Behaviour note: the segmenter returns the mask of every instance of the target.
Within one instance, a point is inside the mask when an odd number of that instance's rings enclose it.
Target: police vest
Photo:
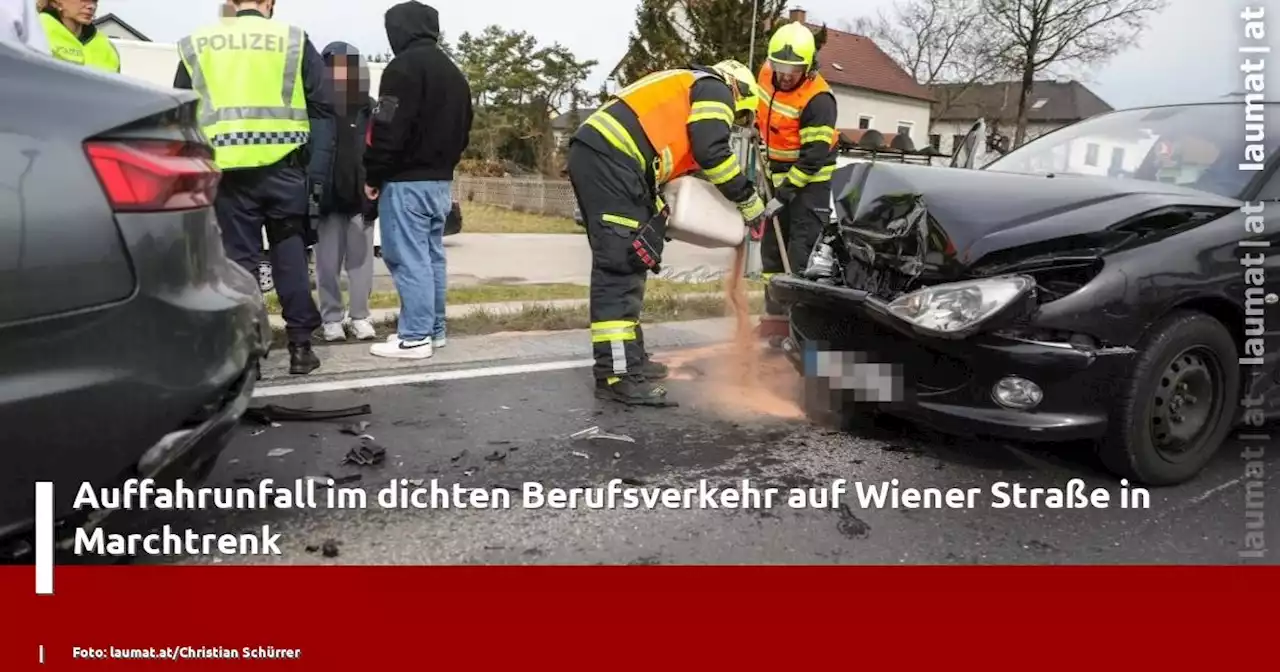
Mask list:
[[[200,97],[200,125],[215,150],[215,163],[223,170],[254,168],[275,164],[308,142],[310,130],[302,74],[302,63],[306,37],[302,29],[259,17],[246,16],[227,19],[220,23],[200,30],[178,43],[179,54],[191,78],[192,88]]]
[[[88,43],[84,43],[59,20],[50,14],[42,12],[39,17],[50,46],[52,55],[59,60],[114,73],[120,73],[120,60],[117,52],[107,36],[97,31]]]
[[[687,123],[699,106],[715,106],[708,113],[733,124],[733,111],[720,103],[691,103],[691,90],[696,80],[713,75],[699,71],[683,70],[670,70],[650,74],[617,93],[615,98],[626,104],[637,116],[639,123],[656,154],[652,167],[657,187],[682,176],[702,169],[693,158]],[[614,147],[637,161],[644,172],[649,168],[638,146],[622,126],[607,112],[611,103],[589,117],[585,123],[595,129]]]
[[[774,91],[773,72],[767,61],[759,75],[758,82],[762,91],[757,117],[757,125],[761,138],[766,142],[767,156],[772,163],[792,163],[798,160],[801,147],[809,142],[826,141],[833,149],[837,143],[838,134],[834,128],[824,127],[813,129],[801,129],[800,114],[815,96],[832,92],[822,75],[816,73],[792,91]]]

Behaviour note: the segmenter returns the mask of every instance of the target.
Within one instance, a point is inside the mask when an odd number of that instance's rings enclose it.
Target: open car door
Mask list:
[[[960,145],[956,147],[952,154],[951,167],[971,169],[976,167],[977,159],[986,150],[986,128],[984,119],[979,119],[971,128]]]

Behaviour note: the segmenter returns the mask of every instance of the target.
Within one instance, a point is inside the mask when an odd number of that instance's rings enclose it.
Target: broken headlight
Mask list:
[[[888,305],[888,311],[895,316],[909,322],[919,329],[947,334],[970,330],[998,313],[1024,296],[1036,286],[1034,280],[1025,276],[1006,276],[1002,277],[944,284],[922,289],[897,298]]]

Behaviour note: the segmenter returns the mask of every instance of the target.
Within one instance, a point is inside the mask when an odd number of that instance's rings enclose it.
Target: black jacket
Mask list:
[[[473,116],[470,88],[463,74],[439,45],[439,18],[436,9],[415,0],[410,0],[391,7],[385,14],[386,31],[394,57],[381,75],[379,97],[374,112],[370,147],[366,150],[365,161],[368,185],[377,188],[390,181],[452,181],[455,169],[468,145]]]
[[[321,214],[339,213],[347,215],[369,214],[371,207],[364,193],[365,175],[363,161],[368,140],[369,127],[374,101],[368,96],[370,76],[366,60],[353,45],[342,42],[335,42],[326,46],[321,52],[333,84],[335,115],[332,133],[313,134],[310,149],[311,159],[310,174],[320,190],[319,209]],[[334,61],[342,59],[348,62],[346,81],[338,82],[332,75]]]

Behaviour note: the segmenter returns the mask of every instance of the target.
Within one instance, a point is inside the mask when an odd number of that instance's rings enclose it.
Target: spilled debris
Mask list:
[[[274,448],[267,452],[267,457],[276,458],[285,456],[295,451],[290,448]]]
[[[364,444],[351,449],[342,460],[340,464],[353,464],[359,466],[377,466],[385,461],[386,449],[379,446],[368,444]]]
[[[608,440],[635,443],[635,439],[626,435],[616,434],[612,434],[604,432],[597,426],[593,426],[573,434],[569,437],[574,440]]]
[[[366,421],[358,421],[360,422],[346,424],[339,430],[341,433],[353,436],[363,436],[367,434],[367,431],[370,426],[370,422]]]

